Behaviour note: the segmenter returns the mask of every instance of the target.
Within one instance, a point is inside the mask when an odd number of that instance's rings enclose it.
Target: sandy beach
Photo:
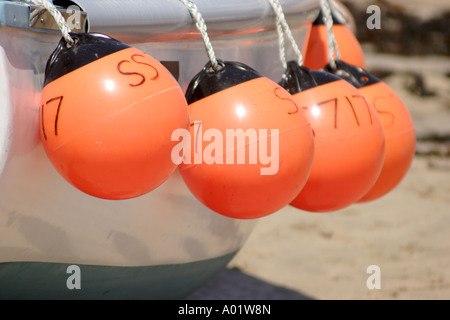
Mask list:
[[[190,298],[235,299],[434,299],[446,300],[450,297],[450,57],[441,53],[422,55],[401,55],[373,50],[373,45],[363,43],[368,70],[384,75],[382,79],[402,98],[413,116],[417,137],[417,149],[415,158],[408,174],[396,189],[381,199],[365,204],[356,204],[337,212],[320,214],[306,212],[290,207],[260,220],[250,239],[225,270]],[[381,288],[371,290],[367,287],[368,267],[373,265],[380,267]],[[405,5],[411,13],[425,14],[424,19],[436,17],[438,10],[424,10],[431,5],[416,1],[411,6]],[[434,1],[436,6],[441,5],[441,13],[448,9],[448,1]]]

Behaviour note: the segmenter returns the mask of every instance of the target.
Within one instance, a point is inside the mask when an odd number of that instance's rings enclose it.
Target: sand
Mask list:
[[[445,300],[450,299],[450,61],[449,56],[402,56],[364,51],[369,70],[389,73],[383,79],[403,100],[413,116],[417,135],[417,152],[409,172],[397,188],[382,198],[367,204],[356,204],[337,212],[327,213],[311,213],[288,207],[277,213],[260,220],[255,230],[244,247],[231,262],[227,268],[203,288],[188,298],[197,299],[382,299],[423,300],[434,299]],[[367,288],[367,280],[371,275],[366,271],[372,264],[380,267],[381,289],[371,289]]]
[[[397,189],[382,199],[369,204],[355,205],[339,212],[328,214],[318,214],[302,212],[288,207],[281,212],[262,220],[246,245],[230,265],[248,274],[273,284],[284,287],[316,299],[450,299],[450,160],[419,156],[415,160],[409,174]],[[369,290],[366,285],[368,277],[367,268],[372,265],[378,265],[381,270],[381,290]]]

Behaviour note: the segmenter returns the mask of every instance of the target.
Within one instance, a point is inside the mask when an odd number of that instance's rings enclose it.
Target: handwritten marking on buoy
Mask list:
[[[122,65],[125,63],[133,63],[128,60],[122,60],[118,63],[117,68],[120,74],[127,76],[131,76],[135,75],[141,77],[141,81],[135,84],[131,83],[128,85],[131,87],[137,87],[143,85],[146,81],[147,79],[144,74],[135,71],[131,72],[127,72],[122,70]],[[150,64],[145,62],[139,61],[136,60],[137,57],[141,57],[145,58],[145,56],[138,54],[133,54],[130,59],[134,62],[134,63],[148,66],[154,70],[155,74],[154,76],[150,77],[150,80],[156,80],[159,76],[159,74],[156,68]]]
[[[42,129],[45,140],[47,140],[47,137],[44,122],[44,110],[47,105],[55,101],[58,101],[58,103],[55,117],[54,128],[54,133],[56,137],[58,134],[58,121],[63,99],[65,97],[61,96],[59,96],[48,100],[45,104],[42,105],[42,113],[41,115]]]

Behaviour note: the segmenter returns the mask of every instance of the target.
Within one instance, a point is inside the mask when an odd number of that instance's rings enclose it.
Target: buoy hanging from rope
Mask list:
[[[286,69],[280,84],[290,92],[297,104],[305,113],[314,131],[314,157],[312,169],[306,185],[290,205],[302,210],[314,212],[327,212],[339,210],[351,205],[357,201],[372,187],[380,172],[384,153],[384,138],[380,122],[376,115],[374,110],[354,87],[347,82],[327,72],[311,70],[303,65],[301,53],[298,53],[297,47],[278,1],[270,0],[277,15],[280,44],[280,55],[282,63]],[[285,32],[297,53],[297,61],[291,61],[286,63],[285,59],[283,30]]]
[[[374,109],[367,101],[358,90],[345,81],[333,75],[306,69],[290,63],[285,78],[282,84],[293,96],[298,105],[305,110],[315,134],[314,139],[314,161],[310,176],[305,186],[298,196],[291,202],[291,206],[307,211],[318,212],[328,212],[340,210],[354,204],[370,190],[379,176],[383,162],[385,150],[384,136],[381,123]]]
[[[415,131],[412,118],[408,110],[402,101],[394,91],[385,83],[378,79],[363,68],[359,66],[347,63],[339,59],[333,60],[333,50],[337,58],[341,56],[340,51],[341,47],[337,43],[333,30],[332,25],[327,24],[329,43],[329,64],[323,69],[337,76],[354,86],[374,108],[382,124],[385,141],[385,155],[382,170],[374,186],[357,202],[365,202],[377,199],[388,193],[398,185],[409,170],[415,154]],[[330,21],[331,13],[325,0],[323,0],[324,15],[326,21]]]
[[[75,187],[89,195],[104,199],[117,200],[133,198],[146,194],[160,185],[173,173],[177,166],[172,162],[171,153],[176,144],[171,139],[172,132],[179,128],[188,128],[189,118],[186,100],[180,86],[167,69],[155,59],[141,51],[105,35],[96,33],[66,33],[47,62],[43,89],[41,94],[40,123],[41,140],[48,157],[58,172]]]
[[[373,105],[380,119],[382,124],[386,142],[384,163],[380,175],[375,184],[368,193],[363,196],[358,202],[368,202],[382,197],[394,189],[403,179],[409,170],[415,155],[416,135],[413,120],[406,106],[396,93],[385,83],[377,78],[367,71],[359,67],[347,64],[341,61],[336,61],[337,68],[326,67],[326,69],[330,72],[338,75],[356,87],[361,94]]]
[[[326,1],[322,1],[321,10],[319,15],[309,28],[304,47],[304,66],[305,66],[313,70],[319,70],[325,67],[330,61],[328,52],[329,48],[328,43],[328,31],[327,24],[332,24],[332,30],[336,38],[336,42],[340,49],[340,57],[333,57],[335,58],[360,67],[366,68],[364,53],[359,42],[354,34],[342,19],[338,18],[333,12],[331,15],[331,20],[326,20],[328,19],[326,15],[324,15],[325,5],[329,5]]]
[[[190,191],[201,202],[214,211],[227,217],[239,219],[251,219],[263,217],[276,212],[289,204],[300,191],[306,182],[311,168],[313,156],[313,137],[311,127],[305,116],[285,89],[248,66],[239,62],[217,60],[206,32],[206,25],[193,1],[182,1],[189,9],[204,39],[210,60],[205,66],[192,80],[186,92],[191,121],[189,156],[180,166],[180,173]]]

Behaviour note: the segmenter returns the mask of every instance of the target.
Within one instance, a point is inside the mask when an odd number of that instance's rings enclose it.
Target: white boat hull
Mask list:
[[[256,224],[257,220],[239,220],[227,218],[208,209],[193,197],[176,171],[160,188],[132,200],[113,201],[103,200],[84,194],[65,181],[56,171],[46,156],[39,137],[39,101],[45,64],[60,38],[60,34],[5,26],[0,28],[0,268],[0,298],[151,298],[160,299],[181,298],[196,289],[225,266],[243,246]],[[257,32],[253,31],[247,34],[213,38],[217,55],[221,58],[246,63],[277,82],[283,72],[278,59],[278,39],[275,31],[262,28]],[[151,41],[131,42],[137,34],[115,32],[113,36],[126,43],[135,46],[159,60],[176,62],[179,67],[179,83],[185,90],[189,81],[208,61],[201,39],[177,39],[169,41]],[[303,41],[307,28],[302,24],[315,16],[312,9],[317,9],[317,1],[305,1],[308,11],[295,7],[302,20],[293,31],[299,42]],[[66,269],[71,265],[78,265],[81,271],[81,290],[69,290],[65,284],[70,275]],[[107,32],[101,24],[98,31]]]

